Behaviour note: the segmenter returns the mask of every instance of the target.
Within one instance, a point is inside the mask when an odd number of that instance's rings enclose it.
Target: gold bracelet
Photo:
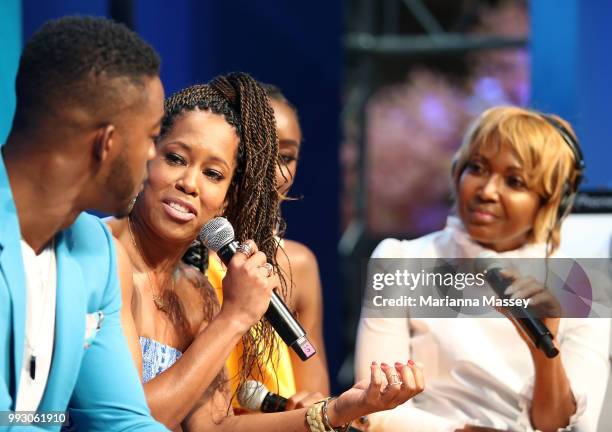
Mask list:
[[[329,402],[334,398],[329,397],[323,401],[323,405],[321,411],[322,411],[323,423],[325,427],[326,427],[328,431],[343,432],[347,432],[352,422],[352,420],[343,425],[337,427],[333,427],[330,422],[327,414],[327,410]]]

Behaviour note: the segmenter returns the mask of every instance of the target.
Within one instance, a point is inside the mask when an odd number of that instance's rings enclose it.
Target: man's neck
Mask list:
[[[49,152],[38,152],[27,143],[13,136],[9,138],[2,151],[20,226],[21,236],[38,254],[58,232],[70,226],[82,211],[78,204],[78,200],[80,184],[74,180],[72,174],[62,162],[63,158]]]

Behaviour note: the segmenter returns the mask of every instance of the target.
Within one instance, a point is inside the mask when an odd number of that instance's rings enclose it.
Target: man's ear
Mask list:
[[[111,124],[108,124],[98,129],[94,138],[93,153],[94,158],[99,162],[104,162],[109,156],[111,152],[112,148],[116,141],[115,126]]]

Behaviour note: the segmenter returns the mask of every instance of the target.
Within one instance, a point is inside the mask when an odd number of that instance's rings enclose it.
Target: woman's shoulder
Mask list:
[[[127,218],[123,219],[118,219],[114,217],[109,217],[101,219],[112,233],[114,237],[118,237],[127,227]]]
[[[317,262],[316,257],[310,248],[304,244],[294,240],[283,239],[283,249],[286,255],[286,259],[288,259],[291,264],[292,268],[300,268],[317,266]],[[281,257],[284,255],[281,251],[280,253]]]
[[[112,218],[102,220],[109,229],[112,235],[114,242],[120,274],[121,274],[121,271],[132,273],[133,269],[132,261],[124,244],[124,232],[127,228],[127,222],[123,220]]]
[[[203,289],[210,289],[212,288],[205,274],[201,272],[198,268],[180,261],[177,268],[178,270],[178,277],[185,281],[187,284],[186,286],[190,289],[198,292]]]
[[[210,321],[215,314],[218,313],[220,305],[214,286],[210,283],[206,276],[196,268],[190,265],[180,262],[177,276],[179,280],[177,284],[180,288],[179,296],[186,309],[193,311],[188,315],[193,315],[193,317],[202,316],[194,321],[199,323],[201,321]],[[204,311],[203,316],[200,311]]]
[[[109,217],[102,220],[110,232],[114,240],[117,251],[118,259],[126,259],[131,262],[125,244],[131,240],[129,231],[128,230],[128,219],[118,219],[113,217]]]
[[[433,257],[437,256],[437,247],[444,234],[444,231],[437,231],[415,239],[406,240],[402,240],[394,238],[388,238],[381,241],[372,253],[372,258],[418,258]]]

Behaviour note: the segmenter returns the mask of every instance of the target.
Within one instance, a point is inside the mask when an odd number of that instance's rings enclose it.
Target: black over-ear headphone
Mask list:
[[[575,179],[572,183],[568,178],[564,183],[557,214],[557,224],[560,224],[562,220],[566,217],[574,200],[579,187],[583,179],[583,173],[586,167],[581,149],[579,143],[575,137],[565,128],[563,124],[551,116],[538,112],[539,116],[552,126],[559,134],[569,147],[574,155],[575,167],[577,174]]]

